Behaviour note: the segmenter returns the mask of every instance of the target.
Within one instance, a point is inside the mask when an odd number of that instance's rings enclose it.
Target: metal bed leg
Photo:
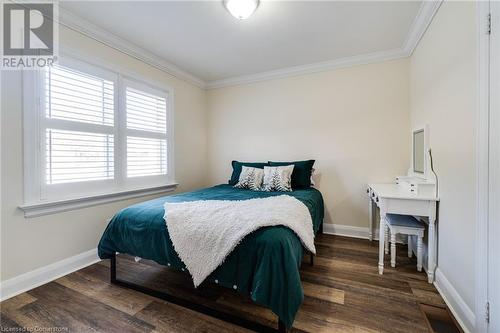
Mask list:
[[[310,253],[310,266],[314,266],[314,254]],[[323,229],[324,223],[322,223],[321,222],[320,227],[318,231],[318,234],[323,234]]]
[[[278,332],[281,333],[286,333],[287,331],[286,325],[278,318]]]
[[[110,281],[112,284],[116,284],[116,254],[115,252],[111,258],[110,265]]]

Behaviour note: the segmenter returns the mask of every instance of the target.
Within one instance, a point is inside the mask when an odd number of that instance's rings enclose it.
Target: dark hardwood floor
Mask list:
[[[428,332],[447,333],[459,332],[445,304],[433,285],[427,284],[425,274],[416,272],[416,260],[407,258],[405,246],[399,246],[398,265],[394,270],[387,261],[384,276],[377,275],[377,242],[319,234],[316,240],[318,254],[313,267],[309,266],[305,257],[301,271],[305,296],[304,302],[295,320],[293,332],[346,332],[350,333],[373,332]],[[109,284],[109,261],[105,260],[0,303],[2,331],[22,331],[24,327],[31,331],[41,332],[44,327],[53,332],[169,332],[247,332],[241,328],[140,293]],[[195,291],[188,276],[144,260],[137,263],[129,256],[119,256],[117,271],[118,277],[174,294],[219,310],[226,311],[269,325],[276,326],[276,317],[268,310],[253,304],[250,300],[230,290],[212,285],[203,285]]]

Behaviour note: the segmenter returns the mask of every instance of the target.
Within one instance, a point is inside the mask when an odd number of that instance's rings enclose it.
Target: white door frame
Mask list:
[[[478,21],[478,68],[479,72],[478,83],[478,91],[477,136],[476,143],[477,153],[476,160],[477,164],[476,215],[477,222],[476,235],[476,304],[475,315],[476,319],[475,332],[492,332],[492,327],[486,322],[486,303],[495,299],[494,305],[490,304],[491,308],[500,306],[500,298],[498,294],[493,298],[493,290],[489,289],[489,279],[491,272],[496,272],[497,277],[500,271],[498,264],[490,260],[495,257],[488,255],[491,250],[490,234],[500,230],[500,210],[498,206],[500,199],[500,123],[499,119],[500,115],[500,61],[496,60],[500,58],[500,4],[488,1],[479,1],[477,5]],[[488,15],[492,14],[491,34],[489,34],[489,22]],[[499,318],[492,318],[498,326]]]
[[[500,260],[498,254],[500,250],[499,238],[500,232],[500,123],[500,18],[500,2],[491,0],[490,4],[491,20],[490,51],[490,62],[489,133],[489,177],[488,234],[489,238],[488,247],[488,253],[487,276],[488,285],[487,289],[490,306],[490,322],[488,326],[488,332],[500,332]]]
[[[479,332],[487,332],[487,323],[485,319],[487,298],[487,280],[488,228],[489,168],[488,158],[489,152],[488,148],[489,136],[489,64],[489,45],[490,41],[488,17],[490,12],[490,1],[479,1],[477,3],[478,66],[478,107],[476,129],[476,204],[476,237],[475,241],[476,255],[476,286],[475,329]]]

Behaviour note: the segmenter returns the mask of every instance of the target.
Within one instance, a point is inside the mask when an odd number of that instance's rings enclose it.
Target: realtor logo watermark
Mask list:
[[[27,1],[19,2],[21,1],[12,2],[2,1],[0,17],[2,18],[2,23],[1,42],[2,48],[0,68],[5,70],[38,69],[53,65],[57,61],[58,41],[58,29],[57,18],[58,10],[57,3],[53,2]]]

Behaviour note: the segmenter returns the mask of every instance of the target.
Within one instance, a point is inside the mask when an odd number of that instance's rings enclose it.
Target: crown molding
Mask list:
[[[433,0],[431,1],[422,1],[419,11],[416,16],[413,22],[406,39],[403,45],[403,49],[410,57],[431,23],[432,20],[442,4],[443,0]]]
[[[187,72],[175,65],[152,53],[86,20],[62,8],[59,8],[59,23],[86,36],[117,50],[173,76],[188,82],[203,89],[205,88],[205,82],[201,79],[192,74]]]
[[[423,0],[407,36],[401,48],[348,57],[322,62],[290,67],[258,73],[205,82],[205,81],[152,53],[62,8],[59,9],[59,20],[61,24],[84,35],[154,67],[180,79],[188,82],[203,89],[213,89],[237,85],[248,84],[268,80],[314,73],[330,70],[403,58],[411,56],[441,5],[443,0],[435,0],[427,1]]]
[[[206,82],[206,89],[213,89],[237,85],[248,84],[267,80],[284,78],[288,77],[314,73],[359,65],[375,63],[407,57],[407,53],[402,49],[394,49],[392,50],[384,51],[355,56],[347,57],[330,61],[316,63],[298,66],[290,67],[253,74],[224,79]]]

